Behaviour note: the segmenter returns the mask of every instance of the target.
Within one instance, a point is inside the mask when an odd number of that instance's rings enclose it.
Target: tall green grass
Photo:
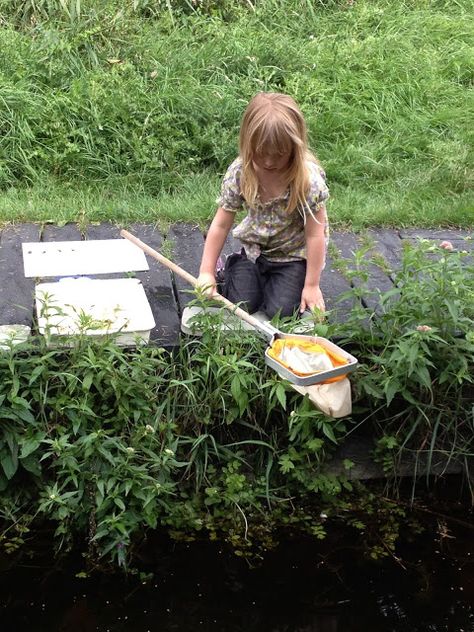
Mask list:
[[[47,220],[52,213],[63,221],[79,219],[160,220],[186,219],[204,221],[212,214],[220,176],[235,155],[240,117],[250,97],[260,89],[289,92],[298,100],[308,121],[312,145],[326,169],[333,198],[330,209],[333,223],[344,225],[473,225],[472,199],[473,41],[472,2],[359,0],[351,4],[345,1],[267,0],[258,2],[115,0],[40,0],[25,2],[0,1],[0,131],[0,185],[6,194],[0,201],[1,220]]]

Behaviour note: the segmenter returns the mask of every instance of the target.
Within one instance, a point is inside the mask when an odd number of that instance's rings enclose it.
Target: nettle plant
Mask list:
[[[453,250],[449,241],[440,247],[427,240],[421,240],[416,244],[405,243],[400,269],[391,272],[376,258],[368,256],[370,245],[355,254],[355,269],[349,273],[353,286],[350,293],[358,302],[374,296],[379,300],[376,313],[363,307],[362,303],[348,315],[346,322],[336,330],[342,345],[350,345],[362,364],[354,376],[356,406],[361,410],[355,417],[360,424],[369,421],[377,431],[379,454],[388,468],[392,468],[397,459],[409,451],[413,454],[414,476],[420,464],[429,472],[434,461],[441,461],[446,468],[452,459],[468,467],[473,454],[474,402],[474,267],[471,254],[466,250]],[[393,278],[395,288],[385,293],[368,289],[369,268],[374,265],[382,266]]]
[[[28,540],[28,532],[46,521],[53,527],[58,550],[66,551],[75,544],[82,546],[90,560],[112,561],[125,567],[148,529],[163,528],[177,537],[222,537],[246,555],[253,554],[255,543],[268,542],[277,525],[289,523],[295,506],[286,499],[298,497],[304,505],[318,487],[327,502],[342,491],[344,482],[321,473],[324,457],[336,447],[337,437],[345,430],[342,422],[331,428],[332,421],[317,412],[309,413],[308,404],[264,366],[262,340],[222,331],[219,323],[208,322],[203,337],[188,339],[172,354],[155,347],[142,346],[129,350],[118,347],[112,338],[92,342],[86,335],[67,341],[69,348],[51,348],[48,336],[14,347],[0,354],[0,444],[1,544],[11,553]],[[317,529],[309,513],[303,512],[292,521]]]
[[[66,349],[51,348],[44,337],[0,352],[0,544],[7,553],[20,549],[39,525],[51,524],[60,552],[79,545],[92,564],[110,562],[126,568],[149,531],[163,529],[177,538],[211,537],[228,541],[240,555],[252,556],[271,546],[281,528],[302,529],[318,538],[324,537],[326,516],[363,530],[372,520],[367,509],[368,489],[349,482],[346,476],[329,474],[326,465],[334,450],[361,425],[374,437],[375,454],[389,470],[398,455],[411,452],[429,464],[440,456],[467,462],[472,453],[474,270],[463,253],[444,251],[424,243],[406,248],[400,270],[394,272],[395,290],[380,296],[377,314],[359,304],[342,325],[315,320],[313,331],[334,339],[357,355],[361,365],[351,378],[354,388],[354,413],[351,419],[327,419],[264,364],[264,342],[255,334],[222,330],[221,316],[208,313],[201,320],[202,337],[187,337],[173,354],[149,345],[126,350],[117,346],[112,337],[98,342],[81,335]],[[355,254],[353,299],[367,298],[368,266],[373,265],[364,249]],[[395,525],[388,541],[381,522],[374,537],[388,553],[396,540]],[[372,515],[378,514],[371,499]],[[285,323],[290,329],[300,323]]]

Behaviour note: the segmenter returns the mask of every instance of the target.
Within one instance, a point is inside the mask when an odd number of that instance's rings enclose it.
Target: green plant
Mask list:
[[[380,309],[376,315],[363,306],[370,290],[364,285],[367,265],[375,265],[362,250],[356,257],[353,297],[361,302],[344,323],[314,322],[314,332],[334,337],[357,356],[361,365],[351,378],[354,385],[354,415],[340,421],[324,417],[265,366],[263,355],[265,342],[255,335],[223,330],[222,313],[205,313],[197,320],[203,336],[186,339],[172,354],[150,345],[123,350],[111,336],[95,342],[82,335],[71,341],[71,348],[50,348],[45,337],[9,348],[0,354],[0,545],[10,554],[20,555],[38,527],[51,526],[59,552],[79,545],[91,566],[112,563],[125,568],[133,566],[138,547],[149,530],[163,529],[177,539],[218,538],[230,543],[239,555],[259,558],[285,531],[300,530],[322,539],[333,521],[344,522],[366,537],[373,556],[393,554],[399,528],[408,515],[364,485],[348,479],[353,463],[345,458],[343,474],[333,475],[326,464],[351,434],[361,429],[374,438],[374,459],[381,463],[386,475],[397,475],[401,459],[411,455],[415,483],[420,471],[441,473],[454,460],[468,470],[473,451],[473,269],[462,252],[447,252],[424,242],[406,248],[394,291],[380,296]],[[284,323],[291,329],[297,321]]]
[[[474,339],[472,329],[474,317],[474,270],[467,251],[446,251],[430,242],[421,240],[417,245],[405,244],[401,269],[394,271],[394,289],[379,296],[380,311],[376,316],[362,306],[354,311],[339,332],[343,343],[353,345],[362,364],[354,378],[359,399],[367,411],[360,415],[360,423],[370,419],[377,429],[379,437],[377,454],[383,461],[386,469],[395,466],[400,459],[412,453],[414,477],[422,470],[428,477],[434,470],[441,473],[454,461],[468,469],[474,450],[472,438],[473,411],[472,407],[474,356]],[[358,280],[351,292],[359,302],[371,294],[366,285],[367,267],[376,263],[364,255],[358,259],[361,268],[353,273]]]

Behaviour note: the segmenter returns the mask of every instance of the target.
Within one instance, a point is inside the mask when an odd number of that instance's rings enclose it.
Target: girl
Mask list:
[[[308,148],[306,125],[300,109],[291,97],[280,93],[259,93],[250,102],[242,119],[239,142],[239,157],[230,165],[223,180],[218,209],[209,229],[204,247],[198,282],[209,296],[217,292],[215,270],[219,255],[234,221],[235,213],[243,209],[248,215],[234,230],[233,235],[243,243],[242,253],[227,257],[221,293],[234,303],[241,303],[251,313],[262,309],[270,319],[279,312],[281,316],[290,316],[298,310],[318,308],[324,312],[324,302],[320,287],[320,277],[325,261],[327,220],[325,202],[329,195],[323,171]]]

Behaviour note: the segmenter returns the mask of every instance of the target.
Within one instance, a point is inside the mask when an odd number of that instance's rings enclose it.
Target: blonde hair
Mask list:
[[[255,155],[264,152],[283,154],[291,151],[291,156],[286,173],[286,184],[289,188],[289,196],[287,211],[291,213],[299,206],[302,210],[307,206],[306,199],[310,185],[309,173],[307,165],[307,161],[318,162],[308,147],[306,124],[302,113],[293,98],[285,94],[260,92],[254,96],[245,110],[240,127],[239,151],[242,162],[241,192],[247,203],[254,204],[258,195],[258,181],[253,162]]]

